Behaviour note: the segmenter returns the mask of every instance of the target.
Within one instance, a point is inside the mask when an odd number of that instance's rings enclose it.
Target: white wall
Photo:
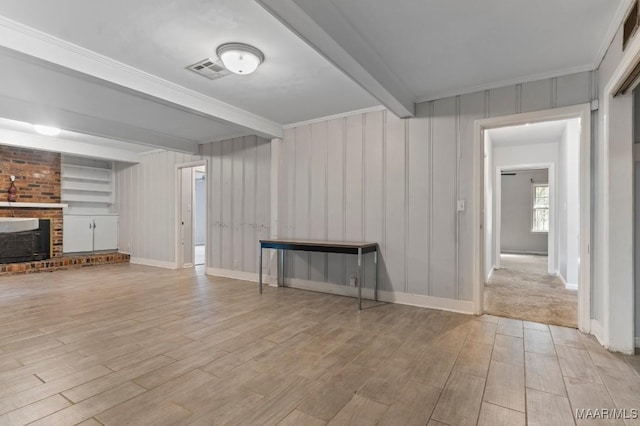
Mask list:
[[[598,85],[601,110],[598,114],[597,129],[598,137],[593,146],[594,182],[593,213],[594,234],[592,256],[593,261],[592,310],[602,341],[608,336],[608,345],[612,350],[631,351],[633,347],[633,262],[633,238],[629,224],[633,223],[633,169],[632,152],[633,130],[633,95],[629,93],[612,98],[606,90],[623,58],[622,45],[622,28],[620,28],[610,46],[598,71]],[[629,43],[632,47],[637,36]],[[602,110],[608,104],[608,111]]]
[[[501,179],[501,253],[517,253],[548,254],[548,237],[547,233],[532,232],[533,200],[533,183],[548,183],[548,170],[530,170],[526,171],[517,171],[509,175],[503,175]]]
[[[464,301],[472,301],[473,263],[473,219],[478,207],[473,205],[474,167],[482,167],[473,163],[474,123],[477,119],[589,102],[592,97],[592,76],[590,72],[571,75],[417,104],[417,118],[401,120],[386,111],[370,112],[345,118],[304,125],[286,130],[282,148],[282,168],[278,185],[280,237],[346,239],[379,242],[382,252],[381,287],[387,291],[425,295]],[[303,255],[291,260],[287,273],[304,280],[344,283],[353,269],[348,260],[317,255]],[[456,199],[466,199],[466,211],[457,213]]]
[[[500,170],[519,168],[530,166],[549,165],[548,180],[550,187],[550,221],[548,239],[549,273],[556,273],[558,263],[557,232],[555,228],[558,222],[559,214],[557,207],[557,174],[559,159],[559,141],[545,143],[537,143],[522,145],[494,147],[493,156],[494,192],[498,190],[501,181]],[[502,230],[498,228],[498,221],[501,215],[498,211],[498,200],[501,200],[501,195],[494,196],[494,214],[493,221],[494,233],[489,237],[494,239],[494,245],[501,240]],[[494,265],[499,264],[498,260],[494,259]]]
[[[194,206],[195,214],[195,221],[194,244],[198,245],[202,245],[206,243],[206,217],[207,213],[206,198],[206,193],[207,189],[206,182],[206,177],[205,173],[196,171],[195,188],[194,196],[195,196]]]
[[[183,222],[181,239],[182,238],[183,259],[182,260],[184,265],[193,264],[193,256],[194,252],[193,248],[194,226],[193,220],[194,184],[194,170],[190,167],[180,169],[182,186],[181,191],[181,206],[180,206],[182,222]]]
[[[201,157],[208,160],[208,180],[209,243],[207,252],[209,273],[235,276],[233,271],[254,274],[258,272],[258,239],[269,237],[270,227],[270,199],[271,153],[269,140],[255,136],[247,136],[224,141],[209,143],[201,146]]]
[[[635,320],[635,331],[636,347],[640,347],[640,161],[636,161],[635,164],[635,240]],[[636,145],[635,149],[640,152],[640,145]],[[640,157],[638,154],[636,158]]]
[[[176,267],[176,237],[175,226],[177,222],[176,211],[176,164],[199,160],[198,156],[168,151],[160,151],[140,155],[141,162],[135,165],[116,163],[116,203],[119,214],[119,249],[132,255],[132,261],[167,267]]]
[[[495,262],[494,229],[494,175],[492,172],[486,173],[494,170],[493,149],[493,144],[491,138],[490,132],[484,132],[484,216],[484,248],[485,258],[484,271],[485,283],[489,280],[492,272],[495,266]]]
[[[559,273],[570,287],[578,286],[579,260],[580,208],[579,202],[580,186],[579,178],[580,140],[580,124],[578,119],[568,120],[559,149],[558,207],[559,211],[558,219],[558,237]]]

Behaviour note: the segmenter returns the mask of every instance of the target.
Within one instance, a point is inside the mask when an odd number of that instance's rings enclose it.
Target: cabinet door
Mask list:
[[[93,238],[92,217],[85,216],[63,215],[63,252],[68,253],[89,252],[93,250]]]
[[[113,250],[117,250],[118,246],[118,216],[96,216],[93,218],[95,225],[93,230],[94,232],[94,242],[93,249],[94,251]]]

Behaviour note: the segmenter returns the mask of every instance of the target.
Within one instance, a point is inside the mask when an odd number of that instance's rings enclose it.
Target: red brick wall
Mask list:
[[[16,179],[15,184],[17,188],[17,202],[52,203],[60,203],[61,195],[61,154],[6,146],[0,145],[0,202],[8,201],[8,190],[10,183],[10,176],[14,175]],[[9,208],[0,206],[0,217],[34,217],[51,219],[52,257],[57,258],[62,257],[63,227],[62,209]]]
[[[17,189],[17,202],[59,203],[61,198],[61,154],[6,146],[0,145],[0,201],[7,201],[8,192],[11,174],[16,177],[15,185]]]

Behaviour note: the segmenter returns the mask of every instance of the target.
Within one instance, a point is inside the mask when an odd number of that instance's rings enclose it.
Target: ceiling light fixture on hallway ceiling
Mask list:
[[[216,53],[224,65],[226,69],[236,74],[243,75],[253,73],[264,60],[264,56],[262,52],[256,48],[247,44],[237,43],[228,43],[219,46]]]
[[[33,127],[36,132],[42,135],[49,136],[56,136],[60,134],[61,133],[61,129],[55,127],[47,126],[43,125],[33,124]]]

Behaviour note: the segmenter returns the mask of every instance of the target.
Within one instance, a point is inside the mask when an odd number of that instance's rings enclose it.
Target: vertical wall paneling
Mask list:
[[[364,240],[369,241],[380,242],[382,252],[378,284],[381,289],[388,290],[388,273],[386,269],[385,258],[386,251],[384,229],[384,183],[383,179],[384,167],[383,151],[384,147],[385,111],[368,112],[365,117],[364,140],[365,157],[363,162],[365,167],[364,193],[365,197],[364,208]],[[375,278],[375,271],[365,266],[364,270],[363,285],[368,287]]]
[[[456,250],[455,231],[456,221],[455,176],[456,172],[455,113],[455,98],[448,98],[434,102],[434,114],[432,119],[433,131],[433,203],[432,207],[433,225],[431,237],[436,244],[432,254],[432,260],[431,264],[433,285],[433,296],[454,299],[456,291],[455,256]]]
[[[311,131],[310,126],[300,127],[295,129],[295,167],[294,190],[294,233],[293,237],[299,239],[309,239],[310,193],[310,143]],[[289,263],[292,265],[294,277],[309,280],[309,257],[308,253],[301,253],[290,253],[289,255],[292,259]]]
[[[326,238],[331,241],[343,241],[345,237],[345,219],[346,215],[345,202],[345,184],[346,168],[345,159],[346,155],[345,134],[346,119],[337,119],[328,122],[327,137],[327,159],[326,188],[327,214],[325,220]],[[345,255],[329,254],[327,258],[327,281],[331,283],[345,284]]]
[[[255,227],[256,231],[254,241],[250,242],[248,250],[253,252],[252,258],[254,259],[253,267],[248,269],[258,271],[258,263],[257,259],[258,251],[258,240],[271,238],[271,144],[269,140],[261,138],[256,138],[256,148],[255,163],[256,167],[255,180],[256,195],[255,204]]]
[[[245,271],[250,270],[255,270],[257,263],[256,252],[257,232],[257,219],[256,215],[257,207],[257,155],[257,136],[248,136],[244,138],[243,163],[244,182],[243,218],[242,229],[243,227],[243,262],[241,270]]]
[[[490,117],[494,117],[507,115],[516,113],[518,109],[517,102],[516,87],[515,85],[489,90],[489,113]]]
[[[386,280],[386,289],[397,292],[406,292],[405,261],[405,211],[406,207],[405,196],[406,175],[407,171],[405,166],[406,156],[406,145],[404,127],[404,122],[389,111],[385,115],[386,120],[385,153],[384,157],[385,165],[384,182],[385,197],[384,201],[385,209],[384,224],[385,263],[388,276]]]
[[[529,112],[539,110],[549,109],[551,106],[551,82],[548,78],[547,80],[542,80],[525,83],[522,84],[521,97],[521,112]]]
[[[407,173],[408,177],[407,198],[407,253],[406,251],[408,293],[428,295],[429,257],[430,244],[428,223],[430,215],[430,152],[429,145],[430,119],[427,111],[425,115],[408,121]]]
[[[327,166],[328,122],[316,123],[311,125],[311,137],[309,149],[310,167],[309,225],[308,238],[315,240],[327,240]],[[310,270],[309,279],[313,281],[326,281],[326,264],[327,258],[326,254],[320,253],[310,253]]]
[[[364,115],[356,115],[345,118],[345,130],[346,134],[345,143],[345,227],[344,238],[348,241],[364,241],[364,228],[364,154]],[[345,279],[350,278],[356,271],[357,265],[353,256],[347,256],[345,259]]]
[[[474,217],[481,206],[474,205],[474,171],[483,164],[474,164],[474,151],[483,147],[474,147],[474,124],[477,119],[547,109],[553,106],[590,102],[593,78],[587,72],[578,75],[527,83],[418,104],[416,119],[399,120],[387,111],[369,112],[285,130],[279,171],[278,204],[280,236],[290,238],[323,238],[334,240],[379,242],[381,248],[380,285],[383,290],[467,301],[472,300],[474,251],[473,231]],[[313,256],[294,254],[289,257],[287,275],[292,278],[346,284],[356,269],[355,256]],[[374,276],[371,259],[367,258],[364,283],[369,287]],[[457,212],[457,199],[465,200],[465,211]]]
[[[483,147],[475,147],[475,120],[485,118],[484,93],[478,91],[477,93],[461,96],[460,101],[459,130],[460,145],[459,152],[459,199],[465,200],[465,211],[458,213],[460,222],[458,241],[459,259],[458,265],[459,271],[459,280],[458,284],[460,300],[471,300],[473,296],[473,284],[474,278],[473,267],[474,257],[473,236],[474,226],[473,215],[479,207],[474,205],[474,186],[469,182],[474,182],[474,174],[477,167],[482,167],[482,164],[475,164],[474,154],[476,149],[483,151]],[[523,100],[526,99],[524,89],[523,91]]]

